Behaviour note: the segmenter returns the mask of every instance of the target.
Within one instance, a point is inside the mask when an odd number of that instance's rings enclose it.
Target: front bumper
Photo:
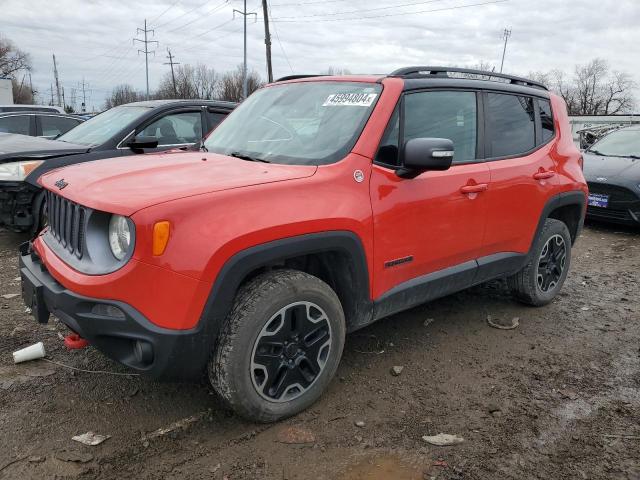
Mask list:
[[[211,348],[211,338],[200,326],[189,330],[171,330],[154,325],[133,307],[123,302],[93,298],[79,295],[65,288],[52,277],[37,254],[31,247],[31,243],[27,242],[20,247],[19,265],[22,284],[23,299],[38,322],[46,324],[51,313],[107,356],[139,372],[157,378],[180,380],[192,380],[200,377],[205,369]]]
[[[26,182],[10,181],[12,182],[2,181],[0,184],[0,224],[4,225],[13,230],[24,231],[30,229],[34,223],[34,217],[33,206],[38,190],[30,184]]]
[[[594,182],[588,182],[589,192],[608,196],[608,203],[607,207],[601,207],[588,205],[586,215],[591,219],[627,225],[640,225],[640,196],[630,189],[625,187],[613,184]]]

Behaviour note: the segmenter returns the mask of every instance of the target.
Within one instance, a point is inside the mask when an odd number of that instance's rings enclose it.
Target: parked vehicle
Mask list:
[[[8,113],[0,113],[0,133],[7,133],[54,139],[74,128],[84,121],[84,119],[65,114],[41,112],[12,112]]]
[[[22,104],[11,104],[7,105],[0,105],[0,113],[15,112],[40,112],[57,113],[66,114],[65,110],[61,107],[55,106],[38,105]]]
[[[584,173],[589,186],[587,217],[615,223],[640,226],[640,125],[618,129],[606,135],[584,152]]]
[[[20,267],[25,302],[39,322],[47,322],[50,312],[107,355],[141,373],[182,379],[199,378],[205,369],[216,392],[240,414],[255,421],[274,421],[294,414],[313,404],[331,381],[340,360],[346,333],[408,308],[492,279],[506,277],[515,296],[528,305],[545,305],[559,293],[570,267],[572,245],[582,229],[588,191],[581,168],[581,155],[573,143],[564,101],[534,81],[495,73],[436,67],[409,67],[385,76],[290,78],[256,91],[205,140],[202,151],[171,155],[147,155],[132,162],[120,158],[53,171],[41,178],[50,206],[50,227],[32,243],[21,246]],[[457,74],[483,74],[488,80],[451,77]]]
[[[203,100],[159,100],[133,103],[113,108],[90,119],[64,134],[54,141],[8,134],[0,135],[0,223],[14,230],[38,232],[46,220],[46,207],[45,196],[37,180],[44,173],[63,166],[105,158],[125,156],[181,148],[190,148],[199,143],[205,134],[212,129],[235,107],[235,103]]]

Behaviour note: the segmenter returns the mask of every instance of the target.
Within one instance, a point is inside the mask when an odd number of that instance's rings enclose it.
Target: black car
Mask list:
[[[584,152],[584,174],[589,186],[589,195],[587,211],[587,216],[591,218],[624,224],[640,226],[640,126],[633,126],[616,130],[608,134]]]
[[[82,123],[85,119],[67,114],[43,112],[35,111],[16,112],[0,113],[0,133],[9,133],[41,137],[49,139],[54,139]]]
[[[186,149],[198,144],[205,134],[215,127],[237,104],[229,102],[200,100],[158,100],[132,103],[110,109],[86,121],[55,140],[11,134],[0,134],[0,223],[13,230],[38,232],[46,217],[46,207],[42,190],[37,181],[42,174],[50,170],[72,164],[100,159],[153,152],[178,148]]]

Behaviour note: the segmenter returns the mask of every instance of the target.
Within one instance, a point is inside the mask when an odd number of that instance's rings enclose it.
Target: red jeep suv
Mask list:
[[[289,77],[262,88],[240,105],[204,142],[200,151],[143,155],[134,162],[127,158],[93,162],[52,171],[41,178],[49,207],[49,226],[31,243],[21,246],[20,266],[24,299],[39,322],[47,322],[50,312],[108,356],[144,374],[185,379],[206,373],[218,394],[239,414],[258,421],[273,421],[295,414],[316,401],[333,377],[341,357],[346,333],[408,308],[495,278],[505,277],[518,300],[537,306],[550,302],[560,291],[570,266],[571,248],[582,227],[587,195],[579,151],[574,147],[564,102],[535,81],[495,73],[436,67],[409,67],[384,76]]]

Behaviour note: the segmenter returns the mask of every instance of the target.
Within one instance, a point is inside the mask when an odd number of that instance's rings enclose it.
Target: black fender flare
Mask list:
[[[215,280],[199,321],[199,326],[205,330],[207,338],[214,342],[224,321],[232,307],[237,290],[250,273],[261,267],[304,255],[327,252],[338,252],[348,255],[353,263],[353,292],[358,297],[356,301],[358,318],[353,320],[354,324],[369,323],[372,312],[372,303],[369,293],[369,272],[364,247],[359,237],[351,231],[336,230],[284,238],[257,245],[236,253],[225,262]]]
[[[585,193],[579,189],[575,191],[569,191],[558,194],[550,198],[545,205],[540,216],[539,220],[529,251],[531,252],[536,239],[542,230],[546,220],[553,211],[561,207],[572,206],[579,206],[581,210],[580,218],[578,219],[577,228],[575,234],[575,239],[579,236],[583,228],[587,204],[587,199]]]

